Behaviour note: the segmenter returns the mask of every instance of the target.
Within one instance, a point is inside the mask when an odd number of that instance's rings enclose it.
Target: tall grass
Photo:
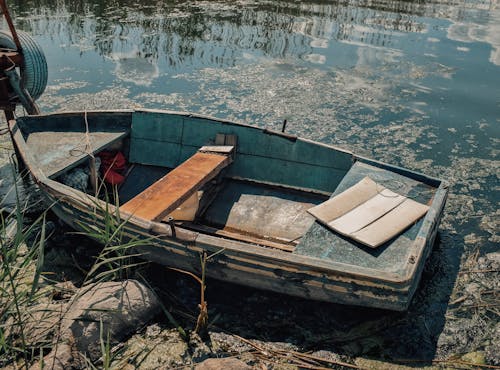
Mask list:
[[[138,266],[145,264],[145,262],[137,262],[137,257],[141,257],[142,253],[136,253],[135,248],[149,244],[150,239],[141,238],[136,235],[132,234],[126,230],[127,220],[122,220],[118,205],[112,213],[108,195],[106,193],[104,204],[97,199],[93,198],[94,210],[90,220],[77,222],[79,227],[84,231],[78,233],[94,240],[103,246],[94,264],[88,272],[84,280],[83,285],[105,281],[128,279]],[[113,191],[113,196],[115,200],[115,204],[118,204],[118,197],[116,191]]]
[[[23,367],[28,367],[32,357],[39,352],[39,348],[33,347],[28,339],[27,326],[33,322],[28,312],[28,308],[39,300],[44,293],[38,289],[41,277],[41,271],[46,238],[46,213],[44,212],[27,226],[25,226],[25,210],[20,201],[17,186],[13,189],[16,195],[16,207],[11,213],[0,209],[0,368],[10,363],[21,361]]]

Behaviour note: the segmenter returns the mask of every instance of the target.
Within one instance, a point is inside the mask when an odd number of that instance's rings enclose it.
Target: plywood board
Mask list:
[[[328,225],[341,233],[348,235],[365,227],[381,217],[404,201],[405,197],[394,193],[387,189],[384,190],[345,214],[337,218]]]
[[[218,145],[214,146],[204,146],[199,149],[200,152],[208,152],[224,154],[228,155],[232,153],[234,149],[234,146],[224,145],[221,146]]]
[[[372,246],[376,247],[384,243],[400,233],[404,230],[411,224],[415,222],[427,212],[429,208],[427,205],[422,204],[410,199],[407,199],[388,213],[366,227],[358,231],[353,234],[354,238],[366,245]]]
[[[370,199],[378,193],[376,183],[368,177],[366,177],[350,188],[338,195],[308,210],[310,214],[327,224],[350,211],[359,205]]]
[[[96,153],[112,143],[125,137],[129,131],[108,132],[104,131],[89,132],[88,137],[85,132],[56,132],[48,131],[30,133],[26,141],[38,163],[39,167],[47,177],[54,178],[58,176],[62,173],[76,166],[89,158],[89,153]],[[90,147],[86,147],[87,139],[90,143]]]

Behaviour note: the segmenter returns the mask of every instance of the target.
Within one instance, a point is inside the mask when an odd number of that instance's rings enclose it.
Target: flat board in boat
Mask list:
[[[419,219],[428,211],[429,207],[420,203],[414,201],[410,199],[404,199],[406,200],[392,210],[371,224],[353,233],[355,239],[367,245],[373,245],[378,246],[389,240],[400,233],[412,223]]]
[[[325,225],[335,231],[373,248],[377,247],[385,241],[391,239],[422,216],[427,211],[428,207],[414,201],[406,203],[407,198],[381,186],[367,176],[359,182],[343,192],[320,205],[308,211]],[[378,237],[371,237],[363,230],[370,226],[369,230],[373,230],[377,225],[383,228],[377,232]],[[397,219],[397,227],[389,227],[389,221]],[[416,209],[415,213],[408,209],[413,205]],[[385,216],[387,221],[379,220]],[[362,234],[362,238],[357,237]],[[394,212],[395,216],[390,215]]]
[[[375,182],[366,176],[364,179],[340,194],[308,210],[310,214],[328,224],[332,221],[345,214],[351,210],[365,202],[377,194],[377,186]]]
[[[26,141],[35,159],[46,176],[54,178],[63,172],[68,170],[76,166],[88,157],[90,153],[96,153],[115,141],[125,137],[129,131],[108,132],[106,131],[97,131],[88,133],[88,140],[85,132],[60,132],[44,131],[30,133]],[[89,140],[90,145],[86,145]]]
[[[360,205],[338,218],[328,223],[329,226],[345,235],[350,235],[355,232],[362,229],[377,220],[384,215],[394,209],[406,199],[405,197],[394,193],[386,189],[384,189],[381,193],[377,194]]]
[[[120,207],[120,210],[133,214],[137,217],[155,221],[160,220],[178,207],[202,186],[216,176],[222,168],[226,167],[231,161],[230,157],[223,155],[199,152],[177,167],[155,183],[132,199]]]

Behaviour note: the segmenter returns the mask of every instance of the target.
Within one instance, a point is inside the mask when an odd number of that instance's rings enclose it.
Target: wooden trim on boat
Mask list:
[[[225,179],[240,181],[257,184],[263,185],[276,188],[290,190],[300,192],[307,193],[320,196],[330,197],[332,193],[330,192],[313,189],[300,187],[291,185],[287,185],[285,186],[282,184],[266,181],[258,181],[250,178],[246,178],[238,176],[225,176]]]
[[[246,235],[235,232],[229,231],[224,229],[220,229],[204,225],[196,224],[192,224],[188,225],[181,225],[189,230],[194,230],[217,236],[226,237],[233,240],[237,240],[250,243],[272,248],[277,249],[288,252],[293,252],[295,249],[295,245],[292,245],[264,239],[249,235]]]

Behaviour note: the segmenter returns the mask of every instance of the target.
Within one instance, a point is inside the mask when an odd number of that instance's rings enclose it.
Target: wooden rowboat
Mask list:
[[[147,110],[62,113],[23,117],[9,122],[15,145],[23,161],[58,216],[73,228],[83,230],[82,225],[102,225],[106,206],[102,200],[63,184],[60,180],[65,173],[88,162],[89,157],[119,140],[124,142],[124,151],[131,168],[119,190],[119,204],[109,205],[109,212],[119,211],[127,237],[141,238],[146,242],[137,248],[145,259],[196,273],[200,271],[200,252],[219,253],[208,261],[206,272],[209,277],[310,299],[396,310],[406,310],[418,285],[425,261],[433,246],[448,191],[448,183],[412,171],[355,155],[347,151],[279,132],[187,113]],[[376,248],[345,233],[337,232],[307,211],[317,206],[330,213],[338,211],[337,202],[367,178],[397,195],[425,206],[426,215],[399,230],[387,241],[380,238],[400,217],[393,217],[391,222],[370,223],[368,239],[379,238]],[[365,209],[363,216],[374,216]]]

